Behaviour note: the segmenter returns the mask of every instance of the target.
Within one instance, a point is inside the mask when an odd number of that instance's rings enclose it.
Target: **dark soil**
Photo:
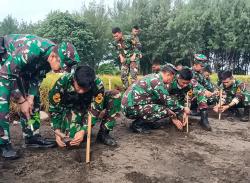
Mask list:
[[[12,161],[0,160],[0,182],[6,183],[23,182],[91,182],[95,183],[100,182],[123,182],[142,183],[175,182],[225,182],[246,183],[250,182],[250,123],[244,123],[240,122],[235,118],[229,121],[224,114],[223,120],[219,121],[215,118],[210,118],[210,122],[213,128],[213,132],[207,132],[201,129],[197,123],[199,118],[191,118],[190,133],[177,131],[173,125],[166,125],[150,134],[145,135],[132,133],[128,129],[130,122],[124,118],[120,119],[112,135],[117,139],[119,146],[115,148],[95,143],[95,139],[98,128],[96,125],[92,138],[91,155],[91,162],[89,166],[85,164],[85,143],[80,149],[61,149],[57,148],[47,149],[27,149],[22,147],[23,143],[21,131],[19,125],[12,125],[12,141],[16,148],[19,148],[23,158]],[[46,137],[51,138],[53,134],[50,129],[49,122],[44,122],[41,128],[41,134]]]

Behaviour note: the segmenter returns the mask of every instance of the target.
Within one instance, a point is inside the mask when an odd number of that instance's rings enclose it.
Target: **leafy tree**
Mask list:
[[[115,75],[119,74],[119,71],[115,65],[110,63],[104,63],[106,64],[102,64],[98,67],[97,72],[97,74],[104,74]]]
[[[84,63],[88,64],[93,67],[95,66],[95,55],[94,48],[97,46],[95,38],[93,37],[93,33],[88,29],[88,25],[85,20],[78,16],[70,14],[69,12],[65,12],[55,11],[50,13],[47,17],[41,24],[36,32],[42,37],[45,37],[50,39],[58,43],[65,41],[71,42],[77,49],[78,52],[82,63]]]
[[[0,24],[0,34],[5,35],[7,34],[18,33],[18,21],[10,15],[8,15],[8,16],[4,18],[2,22]]]

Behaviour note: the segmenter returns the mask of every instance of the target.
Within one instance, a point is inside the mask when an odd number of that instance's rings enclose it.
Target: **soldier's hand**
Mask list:
[[[143,57],[142,54],[139,54],[139,58],[141,59]]]
[[[77,132],[74,137],[74,138],[70,143],[71,146],[79,146],[80,144],[83,140],[85,132],[82,130],[78,132]]]
[[[135,61],[136,57],[136,54],[133,54],[130,58],[130,59],[132,62]]]
[[[190,108],[188,107],[184,107],[184,113],[187,115],[189,115],[191,112]]]
[[[229,105],[225,105],[220,107],[219,108],[219,112],[221,112],[221,113],[227,110],[228,108],[229,110]]]
[[[219,98],[219,90],[215,90],[212,94],[215,96],[218,96]]]
[[[20,104],[20,109],[23,114],[24,114],[27,119],[30,119],[31,111],[32,113],[32,108],[29,102],[27,101],[23,102],[25,103]]]
[[[182,130],[183,128],[183,123],[179,120],[176,118],[174,119],[172,119],[172,121],[179,130]]]
[[[59,147],[65,147],[66,145],[63,140],[63,139],[62,135],[59,134],[61,134],[65,135],[59,130],[61,129],[56,129],[55,132],[56,143],[57,143]]]
[[[124,57],[121,55],[119,55],[120,61],[122,65],[125,61],[125,57]]]
[[[219,111],[219,105],[215,105],[213,108],[214,112],[218,113]]]
[[[205,91],[205,95],[206,97],[210,97],[214,94],[213,93],[207,90]]]

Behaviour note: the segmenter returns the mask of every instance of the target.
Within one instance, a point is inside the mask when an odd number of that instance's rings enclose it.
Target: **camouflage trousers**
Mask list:
[[[116,119],[119,115],[121,103],[121,98],[116,95],[113,95],[111,91],[106,91],[104,95],[104,102],[102,107],[101,110],[90,110],[90,113],[95,117],[92,117],[92,126],[93,126],[98,122],[99,122],[107,129],[111,131],[114,127],[116,122]],[[81,130],[87,131],[88,126],[87,125],[88,111],[81,111],[71,108],[64,108],[64,112],[62,115],[62,120],[60,129],[62,133],[65,133],[65,135],[69,135],[70,138],[74,138],[75,134]],[[51,123],[52,129],[53,127],[53,123]]]
[[[169,116],[169,108],[166,107],[166,106],[158,104],[146,104],[144,105],[137,105],[129,107],[122,106],[122,112],[127,118],[132,119],[136,119],[141,118],[139,119],[144,119],[145,121],[152,122],[165,118]]]
[[[129,71],[131,76],[131,81],[132,83],[136,81],[137,80],[138,70],[138,62],[132,61],[134,62],[127,63],[123,63],[121,66],[121,80],[123,84],[123,86],[126,90],[129,86],[129,81],[128,79],[129,75]]]
[[[16,101],[17,99],[16,91],[12,88],[16,88],[17,83],[16,80],[12,79],[6,79],[2,77],[0,77],[0,144],[3,144],[11,142],[10,141],[9,119],[10,107],[10,98],[13,97]],[[39,133],[40,123],[40,114],[39,116],[40,108],[40,98],[39,96],[35,96],[34,100],[33,115],[31,115],[31,119],[27,120],[23,115],[20,115],[20,120],[22,128],[23,134],[25,136],[31,136]],[[23,86],[26,88],[28,87]]]

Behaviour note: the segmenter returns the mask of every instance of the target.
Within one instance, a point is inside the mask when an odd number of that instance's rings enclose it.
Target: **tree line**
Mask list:
[[[103,2],[98,3],[94,1],[87,5],[85,5],[78,11],[73,13],[56,11],[50,12],[45,19],[34,23],[28,23],[24,21],[19,22],[13,17],[9,15],[0,22],[0,35],[15,33],[29,33],[48,38],[56,42],[69,41],[75,45],[81,58],[82,62],[87,63],[92,67],[97,68],[103,63],[112,62],[118,62],[112,55],[108,45],[112,40],[111,28],[116,26],[120,27],[125,34],[130,34],[131,29],[134,25],[138,25],[141,29],[140,40],[143,46],[142,50],[143,56],[140,67],[142,74],[146,74],[150,72],[152,63],[158,59],[162,64],[169,62],[174,64],[179,62],[185,65],[191,65],[192,57],[194,53],[203,53],[209,58],[211,65],[215,71],[226,69],[233,70],[234,74],[247,74],[250,70],[250,0],[116,0],[112,8],[110,8]]]

